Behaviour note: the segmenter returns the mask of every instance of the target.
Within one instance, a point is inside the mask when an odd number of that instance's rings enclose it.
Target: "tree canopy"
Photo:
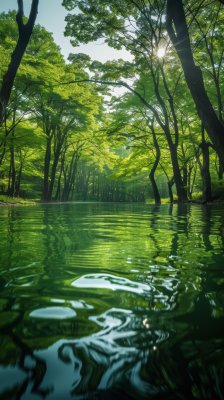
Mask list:
[[[4,122],[0,129],[0,185],[2,193],[39,198],[45,201],[54,200],[88,199],[110,201],[140,201],[151,200],[158,204],[165,198],[182,202],[194,199],[210,202],[223,194],[224,139],[223,114],[223,33],[221,26],[224,16],[222,1],[199,1],[126,0],[122,1],[64,0],[63,4],[68,11],[65,34],[70,37],[74,46],[102,39],[112,48],[125,49],[130,53],[130,60],[109,60],[105,63],[90,59],[87,54],[73,52],[65,62],[51,34],[37,24],[31,33],[13,84],[10,98],[4,104]],[[2,41],[0,47],[2,61],[0,73],[2,85],[13,53],[20,36],[18,29],[18,13],[0,14]],[[122,92],[113,91],[114,86],[123,88]]]

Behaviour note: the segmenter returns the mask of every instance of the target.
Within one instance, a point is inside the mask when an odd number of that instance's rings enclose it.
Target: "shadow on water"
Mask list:
[[[147,207],[134,205],[84,204],[72,205],[0,209],[0,273],[0,341],[1,345],[0,362],[0,399],[84,399],[223,399],[224,353],[223,327],[224,323],[224,278],[223,274],[224,248],[224,210],[219,207],[205,207],[185,205]]]

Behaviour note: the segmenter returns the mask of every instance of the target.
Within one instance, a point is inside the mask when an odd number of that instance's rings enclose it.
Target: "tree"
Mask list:
[[[180,60],[184,73],[186,81],[195,103],[199,117],[209,136],[216,150],[216,151],[224,163],[224,126],[217,116],[205,89],[202,72],[200,68],[196,66],[191,48],[191,44],[182,0],[167,0],[167,30]]]
[[[10,153],[8,188],[7,193],[12,196],[16,194],[19,185],[17,183],[19,175],[21,183],[21,172],[17,158],[24,161],[24,156],[22,147],[23,145],[25,150],[27,145],[33,147],[30,141],[36,144],[36,155],[41,154],[41,149],[37,147],[40,143],[35,140],[36,125],[34,121],[34,95],[45,81],[47,82],[46,76],[55,78],[51,66],[53,63],[56,69],[56,65],[64,66],[63,59],[58,47],[54,42],[51,34],[47,32],[43,27],[35,26],[26,51],[23,57],[12,88],[10,100],[7,107],[4,123],[1,127],[0,146],[0,166],[6,156],[6,164],[9,160],[7,153]],[[10,12],[7,14],[1,14],[2,41],[0,50],[5,56],[4,63],[6,66],[10,55],[10,49],[13,48],[17,39],[17,32],[15,18],[15,12]],[[20,126],[24,121],[23,134],[21,131]],[[31,136],[30,140],[26,134],[27,130]],[[26,137],[26,141],[22,140],[23,136]],[[32,119],[32,125],[28,122]]]
[[[63,4],[70,10],[75,5],[79,7],[81,14],[72,15],[70,13],[67,18],[68,23],[66,33],[74,37],[74,43],[87,42],[90,40],[90,36],[95,39],[106,36],[106,41],[113,47],[120,49],[123,47],[130,51],[134,58],[131,68],[135,76],[140,75],[142,79],[140,85],[137,84],[134,89],[130,85],[123,83],[123,85],[136,95],[137,95],[144,105],[156,120],[165,135],[170,152],[174,178],[179,201],[187,201],[187,193],[182,180],[178,159],[178,125],[176,119],[174,103],[173,98],[163,66],[158,61],[157,52],[161,43],[165,42],[164,15],[164,2],[156,2],[150,1],[148,5],[139,4],[128,0],[121,4],[116,1],[111,2],[109,6],[105,1],[96,3],[91,0],[87,2],[86,7],[83,8],[80,1],[72,2],[65,0]],[[110,77],[110,82],[116,82],[115,63],[107,63],[105,66],[106,74],[103,76]],[[150,77],[151,97],[146,99],[145,94],[147,85],[142,87],[142,82],[145,77]],[[128,70],[121,66],[118,71],[124,78],[128,77]],[[77,23],[81,18],[82,24]],[[169,100],[165,101],[164,94]],[[135,27],[133,28],[133,19]]]
[[[15,78],[23,56],[25,52],[31,36],[33,31],[34,26],[38,10],[39,0],[32,0],[31,8],[29,17],[26,23],[24,23],[24,19],[23,0],[18,0],[18,10],[16,18],[18,29],[18,34],[19,34],[16,46],[12,54],[11,59],[6,72],[4,76],[1,84],[0,93],[0,125],[3,123],[5,116],[6,109],[9,101],[13,86]]]
[[[213,76],[217,98],[213,106],[206,89],[209,85],[209,79],[207,75],[207,63],[204,67],[203,74],[207,81],[205,86],[200,68],[196,66],[192,52],[189,33],[182,2],[151,1],[146,2],[127,0],[121,3],[115,0],[109,3],[104,0],[100,1],[86,0],[84,6],[82,0],[64,0],[63,4],[70,12],[67,17],[66,35],[71,36],[74,46],[101,38],[110,46],[119,49],[124,48],[130,52],[133,58],[130,63],[134,71],[132,77],[135,81],[147,75],[152,77],[154,87],[151,92],[151,99],[145,96],[149,83],[139,88],[138,84],[130,84],[126,79],[130,77],[121,62],[117,63],[117,70],[123,79],[120,83],[141,99],[142,103],[153,115],[165,134],[169,148],[173,167],[172,183],[174,179],[180,202],[187,199],[186,190],[186,185],[188,185],[190,170],[187,166],[188,159],[184,155],[184,148],[183,141],[187,135],[181,136],[180,106],[184,115],[186,104],[176,94],[181,79],[182,85],[182,97],[187,92],[188,101],[191,105],[189,120],[194,118],[194,104],[201,120],[209,136],[213,146],[223,163],[223,153],[222,94],[220,72],[223,56],[221,52],[219,61],[214,55],[218,47],[222,42],[219,29],[217,32],[218,21],[215,26],[207,24],[206,34],[209,41],[212,34],[216,38],[211,47],[209,42],[207,54],[213,64]],[[206,18],[200,15],[204,7],[211,7],[210,3],[201,2],[188,2],[187,7],[189,16],[189,23],[195,27],[199,23],[195,32],[191,32],[192,39],[195,49],[195,54],[199,59],[203,40],[205,40],[205,36],[202,32],[202,20],[206,26]],[[100,83],[113,85],[119,84],[118,74],[114,73],[116,65],[108,62],[105,66],[105,80]],[[185,81],[181,75],[178,57],[180,53],[184,59],[186,68],[184,69]],[[178,56],[171,47],[167,30],[179,48]],[[193,101],[191,101],[187,87],[190,81]],[[100,82],[101,66],[96,76],[96,81]],[[182,6],[182,19],[176,17]],[[152,98],[157,100],[157,105],[152,108]],[[164,58],[158,68],[158,57]],[[172,85],[173,76],[177,85]],[[182,157],[184,166],[179,166]],[[70,13],[76,6],[76,13]],[[191,158],[194,152],[191,144]],[[175,14],[175,18],[171,14],[170,10]],[[220,13],[220,22],[222,19],[222,13]],[[218,109],[215,107],[218,100]],[[213,16],[217,11],[212,11]],[[221,119],[216,115],[216,110]],[[178,3],[178,7],[173,5]],[[220,5],[216,6],[220,9]]]

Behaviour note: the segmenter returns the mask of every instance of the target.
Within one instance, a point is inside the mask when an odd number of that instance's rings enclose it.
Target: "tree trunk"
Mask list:
[[[171,155],[171,158],[173,170],[173,177],[175,184],[177,193],[178,201],[181,202],[187,201],[187,191],[185,186],[184,185],[180,170],[177,153],[177,149],[176,145],[173,144],[169,146],[169,147]]]
[[[62,169],[63,171],[62,167],[63,166],[61,166],[59,175],[57,184],[57,188],[56,193],[54,198],[57,202],[58,200],[61,201],[61,185]]]
[[[174,124],[174,141],[170,129],[169,113],[165,104],[164,100],[159,91],[159,83],[156,79],[156,77],[152,70],[151,71],[154,83],[155,94],[160,105],[163,111],[164,119],[164,123],[160,120],[158,121],[165,134],[169,148],[171,159],[173,171],[173,175],[177,193],[178,201],[181,202],[187,201],[187,192],[184,186],[180,170],[177,151],[178,145],[178,139],[179,135],[176,114],[173,105],[173,99],[170,93],[165,77],[163,72],[163,79],[164,87],[169,98],[169,102]]]
[[[193,171],[193,175],[192,182],[189,182],[189,189],[190,191],[189,198],[192,199],[192,195],[194,190],[195,183],[197,172],[197,164],[196,164]]]
[[[161,199],[157,184],[156,183],[154,176],[154,172],[152,172],[152,169],[149,175],[149,177],[151,184],[153,192],[154,199],[154,203],[157,204],[161,204]]]
[[[218,176],[219,180],[222,180],[223,179],[224,169],[224,164],[220,158],[219,156],[219,161],[218,172]]]
[[[224,162],[224,126],[219,120],[210,101],[205,88],[202,73],[199,67],[196,66],[194,60],[190,42],[189,34],[186,21],[182,0],[167,0],[167,30],[170,38],[174,46],[180,60],[184,73],[186,81],[196,106],[197,112],[213,144],[216,151]]]
[[[150,126],[153,137],[153,142],[156,152],[156,157],[153,165],[149,174],[149,178],[151,183],[154,197],[154,200],[155,204],[161,204],[161,199],[157,184],[155,180],[155,173],[159,163],[161,154],[159,145],[157,139],[153,124],[153,121]]]
[[[50,201],[52,198],[53,192],[55,181],[56,173],[59,160],[60,156],[60,152],[61,148],[60,148],[58,149],[57,150],[55,156],[54,154],[54,159],[51,171],[51,177],[50,182],[48,196]]]
[[[75,151],[74,151],[69,167],[65,172],[64,177],[65,177],[64,182],[64,186],[62,196],[63,201],[68,201],[71,193],[74,189],[75,178],[77,170],[77,164],[79,157],[77,152]],[[68,174],[66,174],[66,172],[68,169]]]
[[[209,168],[209,144],[206,142],[205,141],[202,145],[203,163],[203,167],[201,172],[202,176],[203,184],[203,197],[206,203],[207,202],[211,202],[212,200],[211,180],[211,178]]]
[[[6,151],[6,142],[5,142],[2,144],[3,148],[0,155],[0,167],[3,163]]]
[[[187,164],[185,163],[182,168],[183,173],[183,177],[182,180],[183,178],[183,183],[184,187],[186,187],[187,188],[187,192],[188,192],[188,171]]]
[[[20,193],[20,188],[21,182],[22,172],[23,166],[21,162],[20,166],[19,171],[17,175],[15,187],[15,196],[18,197],[19,197]]]
[[[36,18],[38,10],[38,6],[39,0],[32,0],[31,10],[28,21],[25,25],[23,19],[23,0],[18,0],[18,12],[16,18],[19,33],[19,37],[15,48],[12,54],[10,63],[2,81],[2,85],[0,91],[0,126],[3,122],[5,117],[5,111],[8,104],[11,93],[16,75],[21,62],[23,56],[29,42],[32,33]]]
[[[10,155],[10,168],[9,172],[10,176],[9,181],[8,190],[7,192],[8,196],[13,197],[15,196],[15,192],[16,188],[15,189],[16,182],[16,178],[15,159],[14,138],[14,127],[13,130],[11,132],[11,136]],[[13,126],[15,124],[16,116],[16,109],[14,109],[13,112],[12,122]]]
[[[168,181],[168,189],[170,201],[171,205],[174,201],[173,196],[172,187],[174,183],[173,177],[172,179]]]
[[[11,185],[11,161],[10,164],[8,176],[8,181],[7,194],[9,194]]]
[[[14,144],[12,144],[12,146],[10,149],[10,175],[11,173],[10,181],[10,185],[8,189],[8,196],[13,197],[15,196],[16,187],[15,189],[16,181],[16,176],[15,163],[15,159]]]
[[[42,200],[49,200],[49,172],[50,168],[51,152],[51,140],[49,136],[47,138],[47,145],[45,154],[44,173],[44,182],[43,187]]]
[[[187,190],[188,198],[191,199],[192,199],[191,184],[191,180],[193,168],[194,167],[190,165],[188,169],[187,176]]]
[[[205,139],[204,133],[204,129],[202,126],[202,142],[201,146],[203,159],[203,163],[202,165],[201,172],[203,184],[203,197],[205,202],[211,202],[212,200],[211,178],[210,173],[210,168],[209,170],[210,165],[209,152],[209,144]]]

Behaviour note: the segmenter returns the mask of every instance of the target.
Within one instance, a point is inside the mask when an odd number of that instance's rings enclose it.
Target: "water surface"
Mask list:
[[[220,206],[149,206],[133,204],[113,204],[78,203],[73,204],[8,207],[0,207],[0,399],[46,400],[85,399],[224,399],[224,209]]]

